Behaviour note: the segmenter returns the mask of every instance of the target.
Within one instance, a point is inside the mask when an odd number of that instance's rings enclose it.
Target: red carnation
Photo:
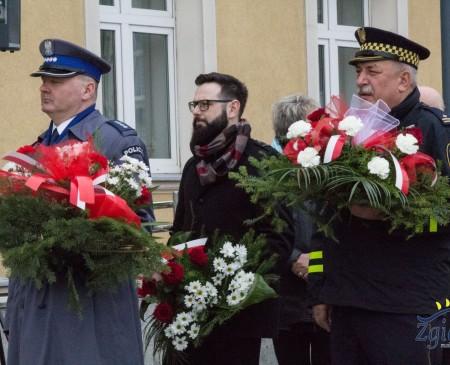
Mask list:
[[[154,317],[161,322],[166,323],[170,323],[172,320],[174,316],[174,312],[172,307],[170,304],[166,303],[162,302],[164,303],[159,303],[156,307],[153,313]]]
[[[162,276],[165,283],[168,284],[174,285],[178,284],[183,280],[184,276],[184,270],[183,266],[173,261],[169,261],[167,265],[168,265],[170,269],[170,273],[162,273]]]
[[[25,145],[16,150],[19,153],[30,155],[28,154],[34,154],[36,151],[35,147],[34,147],[30,145]]]
[[[199,246],[191,248],[188,251],[189,257],[192,263],[199,266],[203,266],[207,265],[208,261],[208,255],[205,253],[204,246]]]
[[[307,146],[305,142],[302,139],[298,138],[293,138],[286,144],[283,150],[283,154],[291,161],[294,163],[297,163],[297,157],[300,151],[303,151]]]
[[[137,288],[137,294],[139,298],[144,298],[149,295],[151,296],[156,294],[156,283],[155,281],[151,279],[143,278],[142,281],[142,285]]]
[[[330,115],[329,114],[325,112],[325,108],[318,108],[311,113],[307,115],[307,119],[312,122],[316,122],[325,117],[330,117]]]
[[[106,157],[100,154],[95,152],[91,152],[88,156],[92,163],[93,164],[97,164],[103,169],[107,169],[108,165],[108,161]]]
[[[142,186],[141,191],[141,196],[135,201],[136,205],[148,205],[152,203],[152,194],[150,190],[145,186]]]

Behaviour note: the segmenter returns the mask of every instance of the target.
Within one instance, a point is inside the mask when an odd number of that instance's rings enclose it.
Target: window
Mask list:
[[[103,114],[108,118],[121,120],[134,127],[147,146],[153,173],[179,173],[179,152],[176,146],[175,87],[175,18],[172,0],[99,0],[100,36],[101,55],[112,64],[112,71],[103,78],[101,94]]]
[[[368,0],[317,0],[317,16],[316,20],[317,30],[317,49],[316,47],[318,66],[318,82],[319,86],[318,95],[321,105],[326,105],[329,101],[331,95],[341,95],[345,100],[349,102],[355,89],[355,75],[354,68],[347,63],[353,56],[355,51],[360,48],[354,36],[355,28],[368,24],[369,15]]]

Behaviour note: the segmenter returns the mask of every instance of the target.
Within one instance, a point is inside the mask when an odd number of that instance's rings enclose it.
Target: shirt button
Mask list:
[[[205,203],[204,202],[204,199],[203,198],[199,198],[198,202],[201,204]]]

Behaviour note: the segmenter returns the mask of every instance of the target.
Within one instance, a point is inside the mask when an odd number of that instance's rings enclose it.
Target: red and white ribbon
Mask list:
[[[346,139],[345,135],[332,135],[329,140],[325,150],[323,162],[328,163],[340,157]]]
[[[41,168],[41,167],[38,161],[27,155],[19,152],[14,151],[8,153],[1,158],[4,160],[9,161],[21,166],[22,166],[29,170],[32,170],[36,168]]]
[[[394,164],[395,170],[395,186],[400,190],[406,195],[408,194],[409,190],[409,178],[407,173],[405,169],[401,167],[401,166],[397,158],[390,152],[389,153]]]

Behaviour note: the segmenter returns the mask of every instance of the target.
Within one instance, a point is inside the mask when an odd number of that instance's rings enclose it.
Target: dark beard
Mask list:
[[[191,151],[195,145],[206,145],[209,143],[227,127],[228,123],[227,115],[224,109],[223,112],[216,118],[209,123],[204,122],[200,120],[194,118],[193,123],[193,130],[190,143]],[[195,125],[200,121],[201,125]]]

